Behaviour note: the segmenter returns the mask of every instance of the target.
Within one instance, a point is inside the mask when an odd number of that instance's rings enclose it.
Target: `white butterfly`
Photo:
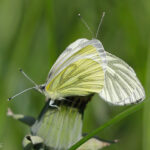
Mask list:
[[[115,105],[123,105],[135,103],[142,101],[145,97],[145,92],[141,84],[132,68],[129,65],[119,58],[105,51],[103,45],[99,40],[95,39],[90,40],[86,39],[78,39],[67,47],[64,51],[59,57],[51,69],[48,75],[47,81],[43,85],[38,85],[33,81],[21,70],[21,71],[29,80],[35,84],[33,88],[44,94],[47,98],[51,99],[50,104],[51,106],[55,106],[53,104],[55,100],[62,100],[70,96],[87,96],[94,93],[98,93],[100,97],[106,101]],[[31,88],[29,88],[18,94],[10,98],[11,99],[26,91],[30,90]],[[83,21],[90,31],[90,29],[87,25],[83,19]],[[101,24],[100,22],[98,29],[98,31]]]
[[[100,89],[99,96],[106,101],[115,105],[123,105],[135,103],[142,101],[145,97],[145,93],[143,88],[134,71],[128,64],[119,58],[107,52],[105,52],[101,42],[95,39],[91,40],[83,39],[78,39],[78,40],[69,45],[63,53],[62,53],[53,66],[49,74],[50,75],[48,79],[47,84],[51,81],[48,80],[51,80],[59,73],[70,64],[70,61],[67,61],[65,65],[63,62],[72,57],[73,54],[80,50],[88,45],[92,45],[96,48],[100,55],[99,56],[102,61],[101,65],[105,73],[104,78],[104,84],[103,88]],[[89,58],[95,60],[93,61],[97,61],[91,56],[94,54],[89,54]],[[83,57],[79,58],[77,59],[83,59]],[[71,91],[72,95],[73,97],[73,93]],[[86,88],[87,84],[86,86],[83,88]],[[87,68],[88,70],[88,65]],[[93,77],[94,79],[94,74]]]
[[[137,103],[145,99],[145,93],[144,89],[141,84],[134,71],[128,64],[121,59],[107,52],[106,51],[107,66],[105,74],[105,82],[104,87],[100,93],[99,94],[100,98],[101,97],[108,102],[117,105],[123,105]]]

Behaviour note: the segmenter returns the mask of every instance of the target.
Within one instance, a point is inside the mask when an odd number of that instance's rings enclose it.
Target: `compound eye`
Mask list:
[[[41,85],[40,88],[42,91],[45,90],[45,85]]]

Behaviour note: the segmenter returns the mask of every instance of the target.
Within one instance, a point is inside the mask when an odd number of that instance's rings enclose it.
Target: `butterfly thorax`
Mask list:
[[[59,100],[63,99],[61,94],[56,91],[47,91],[47,89],[44,93],[46,97],[51,99],[54,100]]]

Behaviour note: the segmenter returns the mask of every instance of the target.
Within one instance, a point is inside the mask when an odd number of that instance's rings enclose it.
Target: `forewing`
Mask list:
[[[107,52],[106,53],[107,65],[107,69],[105,73],[105,82],[104,87],[100,93],[99,94],[104,100],[116,105],[124,105],[129,104],[136,103],[143,100],[145,97],[145,92],[141,84],[134,71],[129,65],[119,58]]]
[[[48,76],[47,82],[49,82],[63,70],[72,63],[72,62],[82,58],[86,56],[91,58],[92,59],[96,61],[100,61],[99,60],[98,56],[101,57],[100,62],[102,66],[104,71],[105,71],[107,62],[106,61],[106,55],[103,46],[100,41],[95,39],[91,40],[83,39],[78,39],[67,47],[64,52],[60,55],[51,69]],[[89,45],[90,45],[96,48],[96,52],[95,54],[95,50],[91,52],[89,49],[89,51],[87,50],[81,52],[81,48],[82,49],[88,46]],[[95,56],[96,53],[96,58]],[[91,50],[93,50],[92,48]]]
[[[55,98],[71,96],[75,95],[84,96],[93,93],[99,93],[103,87],[104,83],[104,75],[106,63],[105,53],[103,49],[99,49],[102,47],[97,48],[95,45],[96,43],[99,47],[100,42],[91,40],[86,43],[86,45],[84,42],[83,46],[80,45],[82,48],[73,53],[72,54],[69,58],[65,59],[58,67],[53,69],[53,79],[51,76],[49,79],[46,86],[46,90],[55,100]]]
[[[47,87],[47,91],[50,92],[59,94],[58,95],[58,97],[65,97],[78,95],[79,96],[84,96],[93,93],[99,93],[103,87],[104,83],[104,72],[102,68],[99,64],[98,62],[92,60],[92,59],[84,58],[86,59],[81,59],[71,64],[67,67],[58,75],[51,81]]]
[[[48,77],[47,81],[48,80],[51,80],[55,75],[56,77],[56,71],[60,69],[60,66],[63,66],[64,62],[66,62],[69,57],[71,57],[72,54],[79,50],[80,50],[80,44],[84,43],[88,41],[87,39],[79,39],[69,45],[61,54],[57,59],[56,61],[49,72]]]

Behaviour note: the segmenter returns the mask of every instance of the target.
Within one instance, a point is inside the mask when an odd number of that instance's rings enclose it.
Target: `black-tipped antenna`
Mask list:
[[[8,101],[9,101],[22,94],[32,89],[38,89],[36,87],[32,87],[27,89],[26,89],[19,93],[9,98],[8,97]]]
[[[104,13],[103,11],[102,16],[100,20],[96,34],[95,38],[96,37],[97,38],[100,28],[104,18],[105,14],[105,11]]]
[[[36,86],[28,88],[17,94],[9,98],[8,97],[8,101],[9,101],[22,94],[30,90],[35,89],[39,91],[40,92],[42,91],[40,90],[38,85],[25,73],[22,69],[19,69],[19,70],[29,81],[35,85]]]
[[[25,73],[22,69],[21,69],[18,70],[31,82],[37,87],[39,86]]]
[[[83,18],[80,13],[78,15],[80,18],[82,22],[91,34],[94,38],[94,35],[91,29],[87,23]]]

